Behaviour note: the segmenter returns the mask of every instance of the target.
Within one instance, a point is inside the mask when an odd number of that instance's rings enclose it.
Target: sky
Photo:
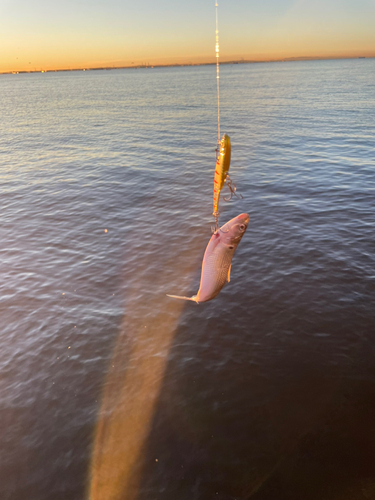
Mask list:
[[[131,0],[0,0],[0,72],[52,70],[118,66],[203,63],[215,61],[215,0]],[[375,0],[218,0],[220,48],[220,60],[268,60],[309,57],[324,58],[347,57],[375,57]]]

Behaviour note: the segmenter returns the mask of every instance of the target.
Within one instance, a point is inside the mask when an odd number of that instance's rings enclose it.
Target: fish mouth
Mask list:
[[[249,215],[245,213],[241,214],[237,217],[239,223],[242,223],[246,225],[247,226],[249,222]]]

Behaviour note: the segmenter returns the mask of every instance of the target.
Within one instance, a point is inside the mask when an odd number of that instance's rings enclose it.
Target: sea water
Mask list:
[[[165,294],[192,295],[198,291],[201,260],[211,234],[213,177],[217,136],[215,66],[0,75],[1,276],[0,287],[0,491],[1,500],[162,499],[174,500],[243,499],[267,500],[375,498],[373,414],[375,410],[375,237],[375,59],[222,65],[221,70],[221,131],[232,138],[232,158],[230,174],[244,200],[220,201],[220,224],[245,211],[251,221],[232,262],[231,281],[214,301],[200,305],[172,300]]]

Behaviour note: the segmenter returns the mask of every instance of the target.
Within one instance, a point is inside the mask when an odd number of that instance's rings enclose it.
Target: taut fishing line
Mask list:
[[[215,4],[216,18],[216,42],[215,46],[216,58],[216,69],[217,91],[217,107],[218,129],[218,145],[217,152],[219,152],[220,136],[220,108],[219,85],[219,41],[218,18],[218,4],[216,0]]]

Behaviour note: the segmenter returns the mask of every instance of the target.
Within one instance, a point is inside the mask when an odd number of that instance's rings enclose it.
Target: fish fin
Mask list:
[[[230,281],[230,274],[231,270],[231,266],[230,264],[228,271],[227,280],[228,284]]]
[[[198,303],[197,299],[197,295],[195,295],[191,297],[180,296],[172,295],[167,294],[168,297],[184,300],[194,301],[194,302]]]

